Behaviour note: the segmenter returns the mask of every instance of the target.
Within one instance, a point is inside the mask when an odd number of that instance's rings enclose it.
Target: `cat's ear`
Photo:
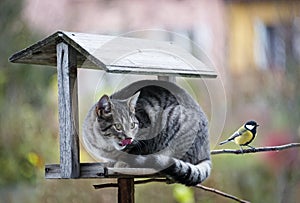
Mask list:
[[[111,103],[109,97],[107,95],[103,95],[99,100],[97,103],[96,108],[96,113],[98,117],[103,116],[109,116],[111,113]]]
[[[129,107],[131,112],[134,112],[135,111],[135,107],[140,94],[140,91],[136,93],[128,99],[127,103]]]

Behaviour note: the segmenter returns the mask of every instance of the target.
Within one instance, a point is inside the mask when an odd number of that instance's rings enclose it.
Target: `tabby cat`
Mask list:
[[[209,176],[211,169],[210,152],[208,136],[208,122],[206,116],[199,106],[187,92],[173,83],[164,81],[150,80],[143,80],[131,84],[110,96],[104,95],[99,100],[89,111],[83,124],[83,141],[88,152],[97,159],[110,161],[114,162],[116,167],[137,167],[152,168],[164,174],[172,180],[189,186],[199,184]]]

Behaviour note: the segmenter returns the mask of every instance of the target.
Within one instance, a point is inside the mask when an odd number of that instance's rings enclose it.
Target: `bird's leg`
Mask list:
[[[241,145],[240,147],[242,155],[243,153],[243,149]]]
[[[245,145],[248,147],[252,149],[254,149],[256,148],[249,145]]]

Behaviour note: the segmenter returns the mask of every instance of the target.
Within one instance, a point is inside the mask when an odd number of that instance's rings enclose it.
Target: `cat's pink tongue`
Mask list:
[[[124,146],[128,145],[132,143],[132,139],[130,138],[128,138],[121,141],[122,146]]]

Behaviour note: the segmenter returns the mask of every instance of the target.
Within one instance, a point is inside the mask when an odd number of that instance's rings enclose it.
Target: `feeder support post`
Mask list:
[[[79,139],[78,132],[79,128],[78,119],[78,96],[77,73],[77,60],[76,51],[73,47],[63,42],[61,42],[56,45],[57,55],[57,68],[58,90],[59,123],[60,145],[60,170],[61,178],[76,178],[80,177],[79,146]]]
[[[134,203],[134,178],[118,178],[118,203]]]

